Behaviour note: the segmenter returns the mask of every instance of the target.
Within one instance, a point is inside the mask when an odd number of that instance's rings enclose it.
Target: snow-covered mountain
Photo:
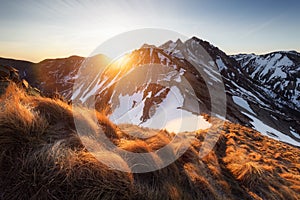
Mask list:
[[[37,86],[43,91],[49,92],[55,89],[68,99],[87,105],[95,101],[95,108],[107,113],[112,121],[119,123],[131,123],[156,128],[161,128],[160,124],[165,123],[159,120],[164,118],[168,123],[163,125],[173,131],[188,131],[192,124],[196,124],[193,129],[209,127],[208,123],[199,115],[205,113],[211,114],[255,129],[261,133],[296,146],[300,146],[300,108],[299,104],[300,96],[300,54],[296,52],[276,52],[264,55],[244,54],[229,56],[218,48],[203,40],[194,37],[184,42],[179,40],[167,42],[158,47],[151,45],[145,45],[114,62],[102,55],[89,58],[75,57],[47,60],[31,65],[34,70],[21,69],[24,77],[32,81],[32,85]],[[182,129],[176,126],[179,118],[184,120],[184,124],[188,124]],[[225,102],[224,107],[220,106]]]
[[[241,68],[247,73],[255,85],[262,87],[274,100],[279,105],[285,105],[291,108],[300,111],[300,54],[294,51],[290,51],[288,52],[276,52],[264,55],[246,54],[241,54],[233,56],[240,64]]]
[[[261,56],[245,55],[228,56],[223,52],[209,43],[194,37],[183,44],[181,41],[169,42],[161,46],[173,55],[181,57],[188,52],[186,57],[189,61],[195,58],[199,61],[195,55],[199,49],[204,48],[215,62],[222,77],[227,95],[227,119],[252,127],[260,132],[273,138],[299,146],[300,121],[299,104],[300,96],[299,92],[300,86],[300,61],[300,54],[294,51],[288,52],[276,52]],[[181,47],[186,45],[186,48]]]

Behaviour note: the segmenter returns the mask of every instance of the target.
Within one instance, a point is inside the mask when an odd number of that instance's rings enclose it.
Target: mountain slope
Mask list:
[[[151,137],[138,139],[121,130],[99,113],[96,123],[91,119],[94,112],[85,108],[81,112],[86,113],[85,117],[69,105],[61,101],[37,96],[28,96],[21,90],[11,84],[6,94],[0,98],[1,107],[0,126],[0,191],[1,199],[26,199],[43,197],[53,199],[185,199],[300,199],[300,183],[300,150],[272,139],[246,127],[206,116],[209,122],[213,125],[210,130],[220,135],[216,145],[210,153],[199,160],[199,150],[204,144],[203,140],[207,134],[207,130],[174,135],[165,131],[159,131]],[[176,137],[180,137],[179,143],[188,138],[192,139],[186,152],[173,163],[164,168],[149,173],[133,173],[114,170],[104,164],[108,161],[116,166],[128,167],[133,161],[125,154],[105,150],[100,138],[104,135],[119,149],[137,153],[151,153],[153,161],[158,164],[165,158],[152,153],[171,142]],[[101,126],[105,132],[96,129],[98,134],[89,138],[79,138],[74,126],[74,117],[87,127],[91,127],[90,131],[96,126]],[[89,152],[82,146],[82,141],[92,143],[95,150]],[[170,146],[168,155],[175,155],[178,145]],[[136,168],[141,163],[136,163]]]
[[[264,121],[269,121],[267,124],[284,133],[291,136],[293,138],[299,138],[299,121],[300,115],[299,111],[300,85],[299,72],[300,74],[300,54],[296,52],[276,52],[260,56],[251,54],[249,55],[239,54],[241,55],[231,56],[234,58],[240,63],[239,67],[241,71],[243,71],[247,78],[252,83],[247,87],[255,88],[259,93],[255,97],[261,100],[260,107],[265,107],[265,112]],[[288,122],[288,125],[281,123],[282,122]],[[265,104],[267,99],[267,105]]]
[[[7,66],[12,67],[18,70],[19,71],[19,75],[21,79],[25,79],[31,83],[32,83],[35,81],[34,70],[34,63],[27,61],[18,60],[5,58],[0,58],[0,65],[3,66]]]
[[[295,63],[283,62],[287,59],[283,56],[280,64],[284,69],[290,73],[289,78],[281,80],[283,91],[276,96],[282,103],[277,103],[274,100],[274,96],[268,88],[273,87],[270,85],[256,84],[257,80],[249,75],[249,70],[245,70],[239,59],[236,59],[236,56],[230,57],[220,50],[207,42],[194,37],[184,43],[177,41],[173,43],[170,41],[161,46],[168,52],[181,56],[185,54],[186,59],[195,58],[201,61],[200,56],[194,56],[200,48],[199,46],[203,47],[213,59],[216,64],[221,75],[224,83],[227,96],[227,114],[226,118],[232,121],[252,127],[266,135],[294,145],[299,146],[299,140],[300,114],[298,110],[295,106],[288,106],[291,99],[293,99],[299,98],[297,86],[297,79],[299,72],[299,54],[293,51],[291,58]],[[285,87],[289,81],[293,84],[294,88],[288,88],[294,96],[290,96],[290,100],[280,96],[286,88]],[[269,70],[269,77],[272,72],[274,77],[276,77],[276,70]],[[276,68],[275,62],[264,62]],[[256,68],[262,71],[266,66],[259,66]],[[249,67],[251,67],[251,63],[247,62]]]
[[[258,85],[264,87],[265,91],[269,93],[279,105],[282,104],[287,106],[300,112],[300,54],[296,52],[291,51],[289,52],[275,52],[268,54],[264,55],[244,54],[233,56],[240,64],[241,68],[248,74],[253,82]]]

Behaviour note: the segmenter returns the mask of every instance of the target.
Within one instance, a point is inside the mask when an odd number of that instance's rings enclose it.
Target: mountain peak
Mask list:
[[[195,36],[191,36],[193,37],[190,39],[197,41],[205,41]]]
[[[58,58],[49,58],[45,59],[38,63],[50,62],[48,61],[52,62],[50,61],[61,60],[76,60],[83,59],[85,58],[80,56],[74,55],[72,55],[68,57]]]
[[[152,45],[145,43],[139,48],[143,49],[141,48],[158,48],[154,45]]]

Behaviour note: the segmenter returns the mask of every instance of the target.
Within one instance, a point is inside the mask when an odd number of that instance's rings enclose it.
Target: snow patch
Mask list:
[[[296,130],[291,127],[290,128],[290,133],[295,137],[299,139],[300,139],[300,134],[295,131]]]
[[[119,124],[126,123],[139,124],[140,122],[140,118],[142,117],[145,100],[147,98],[151,96],[152,92],[149,92],[147,96],[142,101],[143,97],[143,92],[137,92],[130,96],[128,94],[124,95],[124,96],[120,94],[118,98],[119,104],[114,109],[112,113],[109,117],[114,123]]]
[[[286,56],[285,56],[279,60],[276,64],[276,66],[288,66],[289,67],[294,65],[293,61],[292,61]]]
[[[71,99],[72,100],[76,99],[77,97],[80,93],[83,86],[82,84],[80,87],[75,90],[75,92],[73,92]]]
[[[145,105],[145,99],[151,96],[151,93],[148,93],[148,96],[141,101],[137,105],[132,107],[132,100],[129,95],[119,96],[120,104],[113,112],[109,117],[114,123],[119,124],[133,124],[145,127],[156,129],[166,129],[167,131],[176,133],[188,131],[194,131],[200,129],[207,129],[212,125],[204,119],[203,116],[193,114],[187,111],[180,108],[183,105],[184,99],[180,91],[177,87],[173,86],[168,93],[167,97],[164,99],[162,103],[158,105],[154,105],[156,111],[151,118],[144,122],[140,120],[143,113],[143,109]],[[140,101],[140,97],[136,99]]]
[[[217,58],[216,61],[216,62],[218,66],[219,71],[222,71],[223,69],[227,69],[227,67],[224,63],[221,58]]]
[[[220,119],[225,121],[227,119],[225,117],[218,114],[215,114],[216,117]]]
[[[235,103],[241,107],[242,107],[251,113],[255,115],[256,115],[252,109],[250,107],[247,101],[242,98],[237,96],[234,96],[232,97],[234,102]]]
[[[291,144],[295,146],[300,146],[300,143],[296,141],[290,137],[284,134],[269,126],[265,124],[260,120],[253,116],[247,113],[243,112],[242,113],[249,117],[252,121],[251,124],[253,125],[254,129],[263,134],[264,135],[265,135],[276,140],[277,140]],[[277,136],[270,135],[273,134]],[[267,134],[270,133],[272,134]]]
[[[214,81],[216,82],[220,82],[221,84],[222,81],[211,73],[208,69],[204,68],[203,67],[204,72]]]

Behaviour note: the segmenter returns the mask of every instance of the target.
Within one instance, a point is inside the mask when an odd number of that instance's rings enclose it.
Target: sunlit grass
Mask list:
[[[63,101],[37,96],[29,96],[23,91],[14,85],[10,85],[5,95],[0,98],[0,193],[2,199],[33,199],[37,198],[60,199],[250,199],[300,199],[300,174],[299,170],[300,156],[299,149],[268,138],[251,129],[213,118],[209,118],[213,130],[220,132],[220,137],[212,151],[203,158],[199,158],[199,151],[206,134],[205,130],[197,131],[194,140],[185,153],[173,163],[168,166],[153,172],[137,174],[131,173],[129,167],[136,160],[131,160],[124,156],[105,150],[93,137],[78,137],[74,123],[74,117],[89,128],[86,130],[94,130],[95,125],[89,117],[89,113],[95,112],[82,107],[85,114],[79,113]],[[148,138],[137,138],[128,134],[112,123],[103,114],[97,113],[98,124],[104,131],[98,133],[103,134],[119,148],[128,152],[143,153],[150,153],[151,163],[161,164],[163,158],[154,153],[171,142],[175,135],[164,130],[153,130],[156,134]],[[175,146],[170,145],[168,157],[175,156]],[[126,169],[129,173],[116,170],[104,164],[109,162],[111,166]],[[90,145],[88,152],[83,143]]]

